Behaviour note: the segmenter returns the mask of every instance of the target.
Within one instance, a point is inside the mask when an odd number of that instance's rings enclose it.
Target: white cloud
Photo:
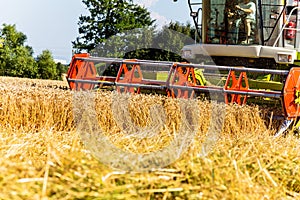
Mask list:
[[[167,19],[165,16],[158,14],[160,13],[155,12],[150,8],[155,5],[159,0],[134,0],[134,2],[142,6],[144,6],[148,9],[149,9],[151,16],[151,18],[156,20],[156,24],[158,29],[162,28],[165,25],[170,24],[168,23],[172,20]]]
[[[147,7],[145,8],[149,8],[157,3],[159,0],[134,0],[134,2],[138,4]]]
[[[151,12],[151,17],[154,19],[156,19],[156,25],[158,26],[157,28],[159,29],[163,26],[169,24],[171,20],[167,19],[165,16],[158,14],[160,13],[155,12]]]

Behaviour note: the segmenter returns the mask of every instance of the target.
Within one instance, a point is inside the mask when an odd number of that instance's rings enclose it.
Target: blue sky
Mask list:
[[[55,59],[70,61],[72,54],[72,47],[71,43],[78,35],[78,21],[81,14],[86,15],[88,14],[82,1],[78,0],[0,0],[1,5],[0,24],[15,24],[18,31],[23,32],[27,37],[27,44],[33,48],[35,55],[39,55],[43,50],[47,49],[51,51]],[[145,6],[150,11],[153,18],[157,19],[157,23],[161,26],[171,21],[177,21],[184,23],[191,20],[188,7],[187,0],[179,0],[175,3],[171,0],[135,0],[133,1]]]

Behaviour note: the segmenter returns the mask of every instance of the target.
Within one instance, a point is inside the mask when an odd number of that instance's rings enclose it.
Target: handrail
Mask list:
[[[275,47],[279,40],[282,35],[283,31],[286,30],[291,30],[300,31],[300,29],[298,28],[286,28],[286,26],[290,21],[291,16],[293,12],[297,9],[297,10],[300,9],[300,7],[294,7],[290,12],[290,14],[288,16],[286,21],[280,31],[280,32],[277,37],[273,45],[273,47]]]
[[[195,37],[195,44],[196,42],[196,35],[198,35],[200,43],[201,43],[202,37],[202,23],[203,22],[199,23],[199,16],[201,11],[202,13],[202,3],[203,5],[202,1],[198,3],[196,3],[190,2],[193,0],[188,0],[189,10],[190,8],[190,14],[193,19],[196,30]],[[195,6],[200,6],[195,10],[193,7]],[[195,16],[191,15],[193,14],[197,14]]]

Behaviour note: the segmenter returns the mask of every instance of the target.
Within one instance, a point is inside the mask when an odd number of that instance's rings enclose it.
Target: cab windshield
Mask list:
[[[206,1],[207,3],[203,11],[205,21],[203,21],[205,27],[204,30],[204,37],[205,43],[218,44],[258,44],[259,42],[258,26],[257,19],[257,8],[256,3],[252,0],[212,0]]]

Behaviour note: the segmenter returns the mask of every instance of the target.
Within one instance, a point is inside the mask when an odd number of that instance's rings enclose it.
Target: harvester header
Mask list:
[[[78,54],[73,57],[67,76],[70,89],[75,90],[93,90],[106,89],[135,94],[145,93],[166,95],[173,98],[191,98],[200,97],[204,94],[208,100],[211,94],[218,94],[218,100],[223,100],[227,103],[236,103],[241,105],[246,104],[248,99],[253,101],[258,98],[262,100],[272,98],[281,100],[284,116],[287,118],[295,118],[299,117],[300,111],[299,105],[300,97],[300,67],[294,67],[289,70],[263,69],[252,68],[223,66],[172,62],[166,62],[146,60],[130,59],[123,59],[92,57],[87,54]],[[285,81],[281,83],[271,81],[259,80],[252,79],[255,77],[264,77],[272,75]]]

